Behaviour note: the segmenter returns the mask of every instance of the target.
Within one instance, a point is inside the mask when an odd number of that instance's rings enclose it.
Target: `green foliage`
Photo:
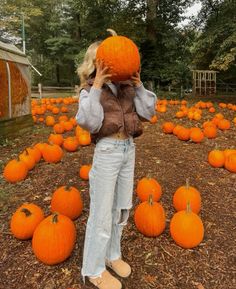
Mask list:
[[[198,24],[203,26],[202,32],[199,35],[194,48],[194,60],[193,62],[195,66],[200,69],[213,69],[221,72],[221,76],[229,79],[229,75],[231,75],[231,82],[236,80],[235,72],[236,56],[236,2],[227,0],[225,1],[202,1],[203,3],[202,9],[199,16]]]
[[[181,28],[177,25],[183,18],[184,10],[195,1],[189,0],[80,0],[2,0],[0,8],[0,37],[14,42],[20,47],[22,46],[21,39],[22,27],[21,29],[22,13],[24,13],[26,34],[26,49],[32,63],[43,75],[41,78],[33,71],[33,80],[34,84],[41,82],[45,85],[73,85],[79,81],[75,72],[77,67],[82,61],[87,47],[94,41],[108,37],[107,28],[113,28],[120,35],[125,35],[133,39],[140,49],[142,64],[142,79],[147,82],[151,80],[156,84],[184,86],[189,86],[191,81],[191,68],[213,69],[222,71],[230,77],[235,71],[236,42],[235,11],[228,2],[234,3],[234,1],[222,1],[218,0],[202,1],[202,9],[195,26],[191,25],[187,27]]]

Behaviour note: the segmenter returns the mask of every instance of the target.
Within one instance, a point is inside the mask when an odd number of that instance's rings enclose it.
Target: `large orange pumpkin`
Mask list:
[[[17,159],[13,159],[7,163],[4,169],[3,174],[4,178],[9,182],[13,183],[24,180],[26,177],[28,173],[28,168],[25,163],[25,162],[22,161]]]
[[[192,212],[189,204],[188,203],[187,209],[175,213],[171,220],[170,225],[170,233],[176,244],[184,248],[191,248],[195,247],[199,245],[203,239],[204,235],[204,227],[202,222],[199,216],[193,212]]]
[[[34,232],[32,240],[32,248],[34,253],[39,260],[48,265],[53,265],[62,262],[68,258],[73,250],[76,238],[76,229],[74,224],[72,220],[66,216],[55,213],[56,214],[51,215],[46,218],[39,224]]]
[[[162,189],[159,183],[153,178],[147,178],[145,177],[138,181],[138,182],[136,191],[139,198],[142,202],[147,201],[151,194],[154,201],[158,201],[160,198],[162,193]]]
[[[179,187],[174,194],[173,199],[173,204],[176,210],[179,211],[184,210],[187,208],[187,204],[190,203],[191,208],[194,213],[198,214],[200,210],[201,206],[201,199],[200,192],[195,188],[189,185],[189,179],[186,179],[186,185],[184,186]]]
[[[164,231],[166,224],[165,212],[164,209],[161,204],[157,202],[153,202],[152,197],[150,194],[149,199],[149,200],[138,205],[136,209],[135,208],[134,218],[135,224],[137,228],[140,232],[146,236],[150,237],[154,237],[159,235]]]
[[[14,236],[19,239],[25,240],[31,238],[33,235],[34,231],[39,223],[44,219],[44,214],[41,208],[34,204],[30,203],[25,203],[16,210],[11,219],[10,224],[11,231]]]
[[[103,61],[105,66],[109,67],[109,71],[112,75],[111,80],[116,81],[121,81],[130,79],[133,74],[139,70],[140,66],[140,57],[138,49],[134,42],[128,38],[123,36],[118,36],[114,30],[109,29],[107,30],[113,34],[104,40],[99,46],[97,50],[96,59]]]
[[[58,212],[68,217],[73,220],[79,217],[82,212],[83,206],[83,204],[79,190],[78,190],[74,187],[66,186],[62,186],[57,189],[53,194],[51,202],[51,211],[54,212]]]

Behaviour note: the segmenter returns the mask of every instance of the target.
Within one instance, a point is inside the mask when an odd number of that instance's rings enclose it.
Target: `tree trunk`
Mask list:
[[[59,66],[60,65],[56,64],[56,78],[58,85],[60,82],[60,71]]]
[[[80,13],[77,13],[75,17],[76,17],[77,26],[75,32],[75,36],[78,41],[80,41],[82,36],[81,33],[82,35],[81,30],[81,24],[80,17]]]
[[[155,21],[157,16],[157,11],[159,4],[159,0],[147,0],[147,16],[146,20],[147,24],[147,36],[150,41],[156,41],[157,37],[156,29],[155,25]]]

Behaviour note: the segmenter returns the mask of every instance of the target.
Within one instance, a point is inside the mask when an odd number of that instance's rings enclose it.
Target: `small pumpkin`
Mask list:
[[[16,238],[24,240],[31,238],[33,235],[34,231],[38,225],[44,218],[44,214],[41,208],[38,206],[32,203],[25,203],[17,209],[15,213],[12,215],[10,223],[11,232]]]
[[[165,213],[164,209],[160,203],[156,202],[153,201],[152,196],[153,195],[150,195],[148,201],[143,202],[136,207],[134,214],[134,221],[137,228],[142,234],[148,237],[154,237],[158,236],[164,231],[166,224],[166,220]]]
[[[63,146],[66,150],[70,152],[74,152],[78,149],[79,143],[79,142],[76,137],[69,137],[65,138],[65,139],[63,143]]]
[[[230,129],[230,125],[231,127],[230,122],[230,121],[226,119],[221,119],[218,123],[218,125],[217,125],[219,129],[223,130],[227,130]]]
[[[81,166],[81,167],[79,171],[79,174],[80,178],[84,180],[88,180],[89,178],[89,173],[92,166],[90,165],[85,165]]]
[[[90,145],[91,143],[91,138],[90,133],[86,132],[82,132],[84,133],[81,133],[77,135],[76,136],[79,142],[79,145],[84,146]]]
[[[217,149],[210,151],[208,155],[208,162],[209,162],[211,166],[216,167],[216,168],[223,167],[225,162],[225,156],[223,152]]]
[[[190,129],[182,127],[183,128],[180,128],[177,134],[178,139],[185,141],[188,141],[190,138]]]
[[[152,195],[153,201],[158,201],[160,198],[162,193],[162,189],[160,185],[154,178],[149,178],[145,177],[138,181],[138,182],[136,191],[138,196],[141,201],[142,202],[147,201],[150,195]]]
[[[216,138],[217,134],[217,128],[214,126],[206,126],[203,130],[204,136],[210,139]]]
[[[169,134],[173,133],[173,132],[175,125],[171,122],[166,122],[162,125],[162,129],[164,133]]]
[[[52,116],[47,116],[45,120],[46,125],[49,126],[54,126],[55,122],[55,118]]]
[[[49,138],[48,139],[49,143],[57,144],[57,145],[61,146],[63,144],[64,140],[63,136],[60,134],[50,134]]]
[[[62,159],[63,155],[63,151],[59,145],[53,144],[47,144],[44,146],[43,153],[43,157],[46,162],[51,163],[56,163],[60,161]]]
[[[54,125],[53,128],[53,129],[56,134],[60,134],[64,133],[65,130],[63,125],[60,123],[58,123]]]
[[[180,212],[175,213],[170,222],[170,232],[171,236],[176,243],[178,245],[182,247],[187,249],[189,248],[193,248],[197,246],[202,242],[204,235],[204,227],[202,221],[198,215],[191,211],[191,208],[189,202],[186,209],[187,210],[178,211]]]
[[[204,134],[200,128],[193,128],[190,132],[190,137],[191,141],[195,143],[199,143],[203,141],[204,137]]]
[[[48,265],[52,265],[60,263],[67,259],[71,254],[73,250],[75,244],[76,236],[76,229],[74,224],[72,220],[66,216],[56,213],[54,213],[46,218],[39,224],[34,232],[32,240],[32,248],[34,253],[39,260]]]
[[[158,121],[157,116],[158,115],[153,115],[151,119],[150,118],[150,123],[153,124],[157,123],[157,119]]]

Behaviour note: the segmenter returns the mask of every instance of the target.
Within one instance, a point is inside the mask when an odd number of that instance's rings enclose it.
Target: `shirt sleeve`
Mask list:
[[[88,130],[90,133],[94,133],[98,132],[102,125],[102,124],[104,117],[104,113],[103,108],[100,102],[100,99],[102,90],[92,87],[89,93],[86,89],[82,89],[80,93],[79,106],[78,111],[76,115],[76,120],[79,125],[84,129]]]
[[[135,87],[136,95],[134,98],[134,101],[137,114],[143,118],[149,121],[155,113],[155,106],[157,99],[157,97],[155,93],[148,90],[144,88],[143,83],[142,85],[136,88]]]

